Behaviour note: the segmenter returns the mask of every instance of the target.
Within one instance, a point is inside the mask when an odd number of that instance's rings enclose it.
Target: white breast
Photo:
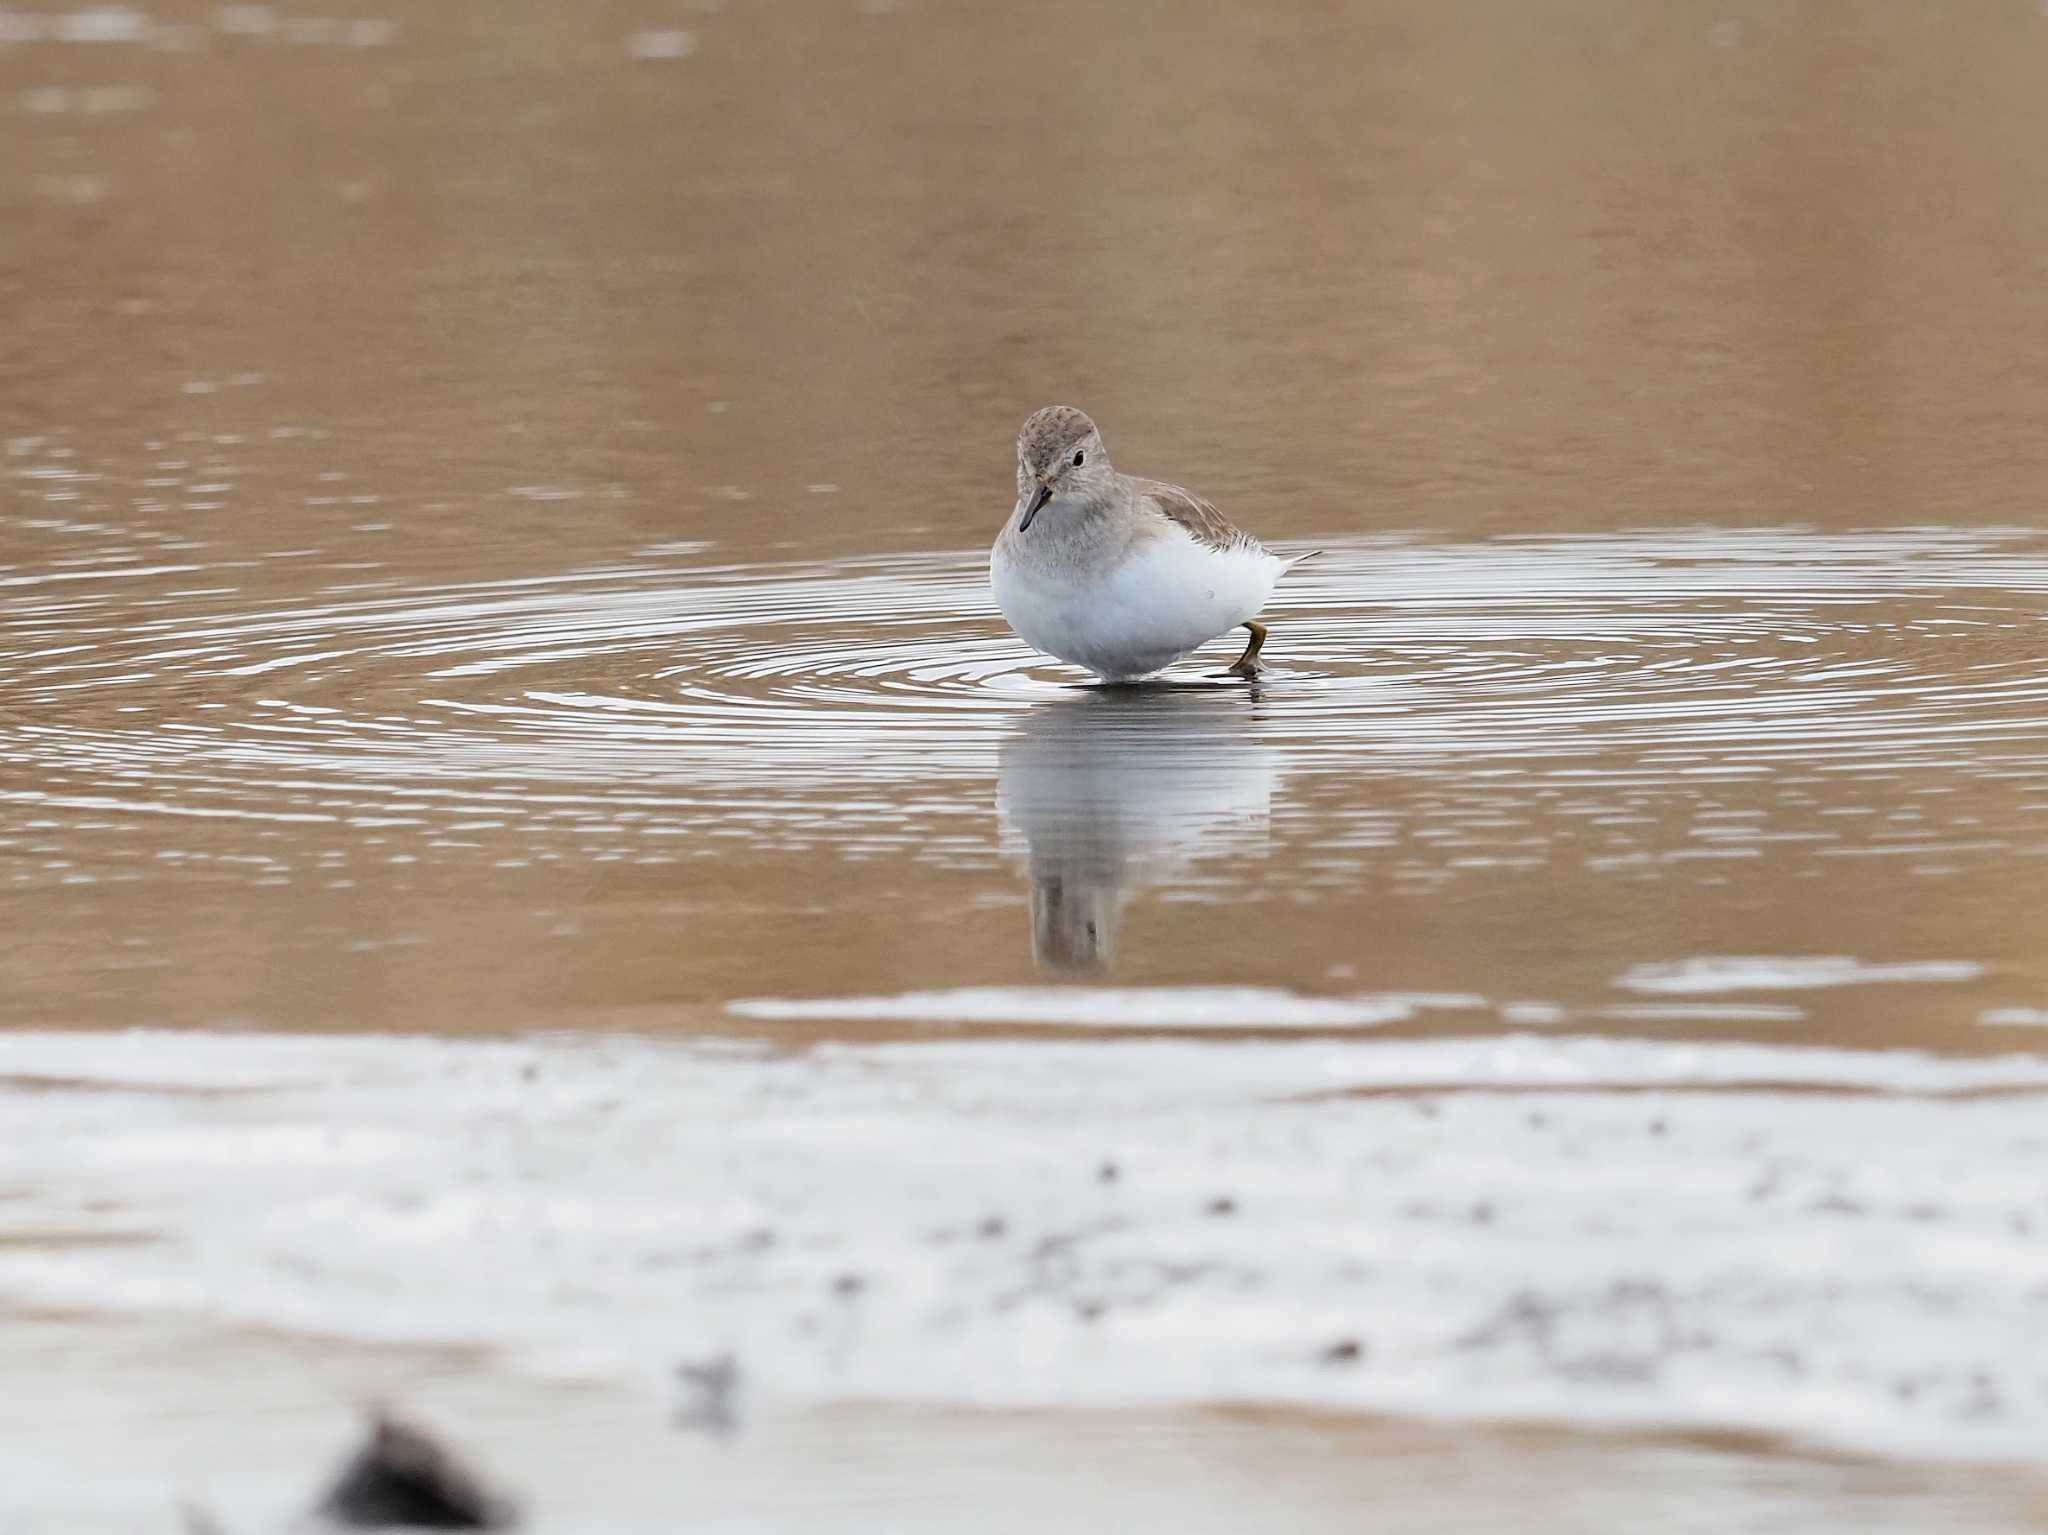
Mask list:
[[[1115,681],[1147,676],[1257,614],[1287,563],[1253,543],[1221,551],[1207,547],[1177,527],[1113,563],[1093,570],[1048,568],[1017,558],[1000,542],[991,563],[991,579],[998,605],[1017,633],[1035,648]]]

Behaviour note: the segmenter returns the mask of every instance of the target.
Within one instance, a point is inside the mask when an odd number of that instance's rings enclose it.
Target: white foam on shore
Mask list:
[[[1979,1014],[1978,1023],[1992,1027],[2048,1027],[2048,1008],[2009,1007],[1984,1010]]]
[[[803,998],[742,998],[728,1003],[725,1010],[734,1016],[773,1021],[883,1021],[973,1024],[1024,1024],[1096,1028],[1181,1029],[1315,1029],[1369,1027],[1411,1020],[1421,1009],[1478,1009],[1487,1005],[1483,998],[1466,994],[1377,994],[1319,997],[1257,987],[1074,987],[986,986],[912,992],[899,995]]]
[[[480,1346],[523,1368],[666,1384],[674,1361],[732,1349],[754,1391],[801,1407],[851,1400],[1060,1407],[1253,1401],[1443,1416],[1772,1430],[1858,1450],[1985,1459],[2038,1457],[2048,1423],[2048,1227],[2039,1209],[2045,1055],[1950,1059],[1917,1053],[1523,1035],[1445,1040],[951,1040],[812,1049],[581,1038],[479,1043],[393,1037],[30,1033],[0,1035],[0,1296],[9,1306],[193,1317],[371,1342]]]
[[[1822,988],[1860,984],[1953,983],[1975,980],[1984,973],[1982,965],[1967,961],[1931,961],[1869,963],[1842,956],[1804,957],[1697,957],[1674,963],[1637,965],[1616,980],[1615,986],[1640,993],[1673,995]]]

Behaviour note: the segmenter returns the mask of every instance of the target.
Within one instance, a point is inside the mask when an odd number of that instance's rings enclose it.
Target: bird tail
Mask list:
[[[1314,559],[1326,551],[1317,549],[1287,559],[1287,568],[1290,569],[1301,564]]]

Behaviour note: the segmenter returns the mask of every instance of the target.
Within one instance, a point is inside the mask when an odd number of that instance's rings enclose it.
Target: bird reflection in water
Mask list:
[[[1114,965],[1122,906],[1135,888],[1168,878],[1191,857],[1263,851],[1280,764],[1278,750],[1256,739],[1261,711],[1256,693],[1237,687],[1151,685],[1095,688],[1034,708],[1001,754],[997,806],[1007,845],[1028,856],[1033,954],[1040,967],[1069,975],[1102,972]]]

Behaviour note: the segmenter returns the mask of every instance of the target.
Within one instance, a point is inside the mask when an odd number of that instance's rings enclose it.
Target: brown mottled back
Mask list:
[[[1220,551],[1254,545],[1257,541],[1230,522],[1211,504],[1181,487],[1163,482],[1125,477],[1134,495],[1205,546]]]

